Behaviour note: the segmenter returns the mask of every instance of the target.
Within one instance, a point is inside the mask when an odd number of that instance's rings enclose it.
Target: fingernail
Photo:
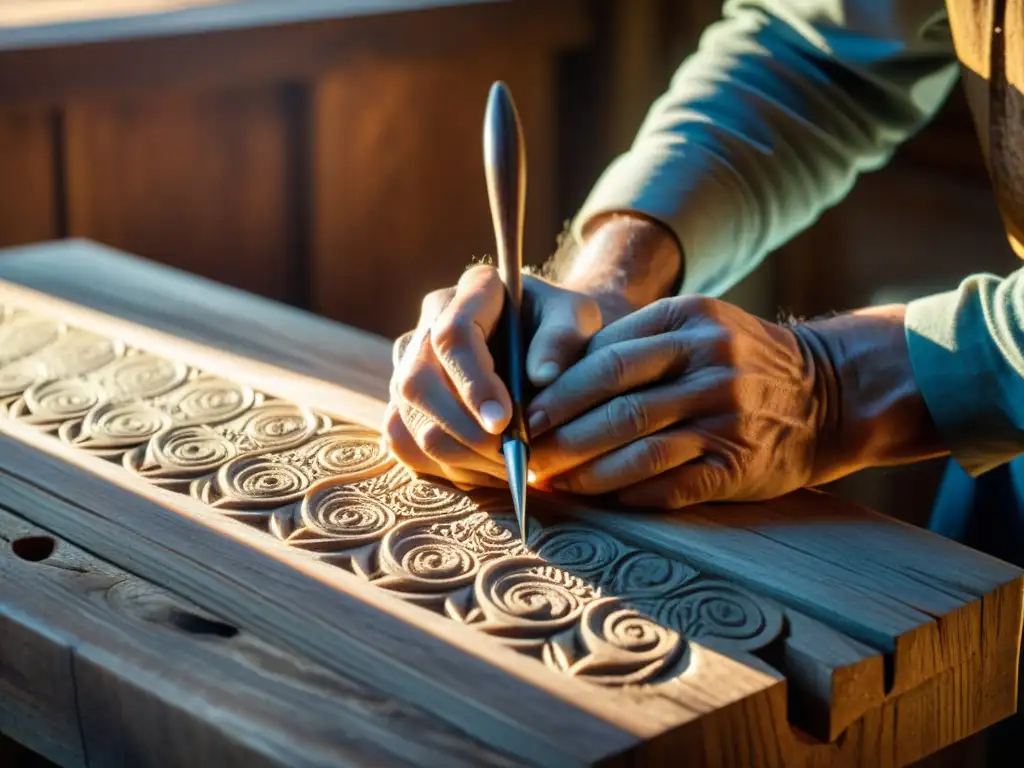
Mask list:
[[[549,424],[547,414],[543,411],[536,411],[528,415],[528,429],[532,437],[545,430]]]
[[[558,377],[560,370],[560,366],[553,361],[547,361],[540,364],[536,370],[535,375],[537,383],[546,384],[551,382]]]
[[[497,433],[501,428],[506,418],[505,409],[499,402],[491,400],[492,401],[486,401],[480,406],[479,413],[484,426],[487,431],[493,433]]]

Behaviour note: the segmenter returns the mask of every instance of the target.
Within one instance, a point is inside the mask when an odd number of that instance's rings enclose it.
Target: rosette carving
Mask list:
[[[652,607],[652,615],[662,624],[673,629],[686,638],[712,644],[719,649],[739,653],[755,651],[767,645],[779,635],[783,625],[783,618],[780,610],[772,604],[754,597],[732,584],[715,580],[705,580],[689,585],[668,599],[656,602]]]
[[[583,610],[578,633],[563,634],[544,647],[543,659],[549,666],[595,683],[614,686],[652,684],[667,671],[672,669],[681,657],[685,644],[677,632],[660,624],[651,617],[636,610],[617,598],[602,598],[589,603]]]
[[[211,428],[206,426],[175,427],[157,434],[146,444],[124,454],[123,462],[126,468],[155,483],[163,484],[194,479],[215,471],[223,464],[237,455],[237,450],[234,444]]]
[[[384,536],[379,552],[379,573],[373,583],[390,591],[399,593],[410,601],[440,607],[451,593],[472,585],[480,567],[480,561],[475,554],[459,544],[436,533],[429,532],[429,520],[413,520],[397,525]]]
[[[0,325],[0,365],[6,365],[38,352],[57,339],[64,327],[58,320],[16,310],[5,310]]]
[[[677,560],[667,558],[654,553],[635,550],[624,556],[617,564],[609,588],[609,593],[628,599],[639,600],[666,597],[680,587],[698,576],[698,572],[693,568]]]
[[[255,407],[237,419],[219,427],[217,431],[233,443],[239,453],[285,450],[304,443],[314,435],[319,427],[319,419],[310,409],[281,401],[269,401]]]
[[[256,402],[256,393],[250,388],[209,374],[200,374],[182,387],[172,392],[165,407],[175,423],[182,426],[206,426],[219,424],[234,419],[249,410]]]
[[[539,557],[571,572],[592,580],[596,583],[603,583],[608,580],[611,567],[627,551],[620,542],[612,536],[585,526],[569,524],[556,526],[542,530],[531,544]]]
[[[118,402],[107,402],[91,409],[81,422],[63,422],[58,432],[61,438],[77,447],[104,455],[117,454],[127,449],[141,444],[171,424],[170,416],[162,410],[138,401]]]
[[[595,598],[598,593],[592,584],[568,572],[550,565],[540,558],[529,556],[511,556],[493,560],[483,567],[474,587],[474,597],[481,616],[478,628],[502,638],[508,644],[526,649],[539,648],[548,637],[573,626],[579,619],[587,602]]]
[[[192,495],[216,508],[241,511],[272,509],[299,500],[311,484],[309,477],[293,464],[279,462],[263,456],[246,455],[235,458],[223,465],[210,482],[195,481],[192,487]]]
[[[108,400],[112,402],[152,398],[165,394],[185,383],[189,375],[189,368],[184,364],[144,352],[137,352],[123,357],[101,371],[100,382]]]

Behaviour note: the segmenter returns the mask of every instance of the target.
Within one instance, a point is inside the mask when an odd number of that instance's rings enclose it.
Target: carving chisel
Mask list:
[[[529,450],[527,430],[523,421],[526,389],[525,354],[521,323],[522,285],[522,247],[525,207],[526,175],[525,144],[519,119],[512,97],[506,85],[500,81],[492,84],[486,108],[483,136],[485,176],[496,239],[498,269],[506,294],[498,333],[501,343],[496,346],[495,362],[510,394],[512,407],[511,419],[501,438],[511,494],[523,544],[527,543],[526,493]]]

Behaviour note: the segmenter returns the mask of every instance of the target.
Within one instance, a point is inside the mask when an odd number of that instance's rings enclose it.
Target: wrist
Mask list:
[[[680,247],[674,234],[665,226],[641,214],[629,212],[615,212],[596,216],[583,227],[583,242],[578,252],[559,277],[558,281],[563,287],[594,297],[605,311],[617,316],[628,314],[672,293],[679,279],[683,261]]]
[[[914,377],[904,328],[905,306],[897,305],[858,310],[848,314],[803,324],[793,329],[811,357],[815,380],[815,391],[820,403],[813,484],[821,484],[869,466],[886,466],[911,462],[944,454],[937,432]]]

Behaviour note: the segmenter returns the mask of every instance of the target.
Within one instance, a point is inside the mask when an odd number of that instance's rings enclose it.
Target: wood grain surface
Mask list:
[[[302,217],[298,193],[298,138],[292,134],[295,102],[286,86],[193,93],[166,93],[157,98],[123,98],[71,103],[64,109],[64,141],[68,234],[110,243],[277,300],[296,302],[302,289],[295,265],[300,264],[299,242]]]
[[[434,612],[337,564],[365,561],[334,545],[309,548],[276,542],[247,495],[217,507],[235,471],[225,464],[213,486],[190,486],[184,491],[142,477],[130,457],[98,431],[99,417],[59,428],[56,440],[31,403],[44,401],[37,392],[0,425],[0,487],[8,507],[130,570],[170,587],[240,628],[250,630],[398,697],[428,708],[493,746],[538,764],[585,763],[615,758],[663,761],[682,755],[699,765],[906,765],[1007,715],[1014,708],[1021,623],[1022,580],[1019,570],[928,534],[810,491],[767,504],[706,507],[675,515],[651,515],[593,508],[575,499],[539,496],[530,505],[547,524],[585,526],[591,541],[617,540],[645,550],[644,557],[693,569],[748,591],[764,612],[777,604],[786,629],[762,651],[742,659],[713,633],[686,637],[691,660],[670,691],[659,687],[656,696],[555,673],[548,657],[537,659],[502,637]],[[204,281],[73,243],[22,250],[1,261],[2,301],[123,343],[369,428],[381,412],[373,370],[385,370],[387,343],[356,335],[362,351],[351,370],[317,363],[319,347],[337,353],[350,331],[231,291],[223,294]],[[304,371],[290,372],[225,351],[234,344],[232,324],[215,322],[219,315],[244,310],[276,320],[291,358],[306,362]],[[39,266],[60,259],[76,264],[78,278]],[[14,281],[77,300],[75,305],[13,285]],[[263,339],[252,348],[273,363],[273,343]],[[148,328],[92,310],[87,305],[144,322]],[[184,297],[210,296],[186,311]],[[306,493],[303,508],[319,503]]]
[[[53,239],[58,236],[58,196],[56,188],[57,171],[55,154],[56,146],[57,115],[49,110],[29,108],[0,113],[0,157],[3,161],[0,176],[0,247]]]
[[[306,766],[464,765],[512,766],[515,761],[482,745],[426,713],[388,699],[379,692],[331,672],[288,649],[273,646],[179,598],[92,555],[0,508],[0,729],[60,766],[275,765]]]

